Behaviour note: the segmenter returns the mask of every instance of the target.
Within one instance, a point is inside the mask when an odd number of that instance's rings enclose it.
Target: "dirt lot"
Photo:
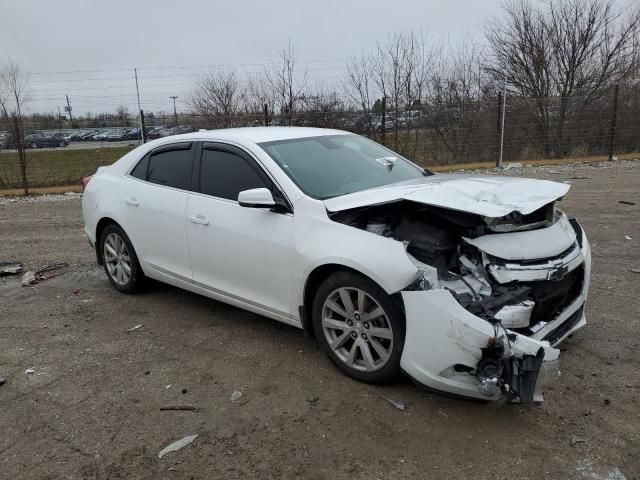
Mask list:
[[[547,393],[545,405],[528,410],[513,405],[473,403],[422,392],[405,379],[392,386],[376,387],[357,383],[341,375],[301,331],[178,289],[154,283],[139,296],[123,296],[110,287],[83,235],[79,199],[71,196],[27,201],[0,199],[0,260],[22,260],[30,270],[56,262],[70,262],[64,274],[30,288],[22,288],[17,277],[0,279],[0,376],[8,379],[0,388],[0,477],[13,479],[258,478],[447,478],[640,479],[640,274],[631,270],[640,268],[640,162],[621,162],[600,167],[576,165],[507,171],[573,183],[562,208],[579,218],[590,236],[594,253],[594,269],[588,309],[588,326],[562,345],[562,376]],[[191,445],[158,459],[158,452],[168,444],[190,434],[199,434]],[[165,405],[194,405],[200,411],[159,411]],[[406,413],[393,408],[383,397],[407,403]],[[234,389],[244,393],[238,402],[229,401]],[[141,323],[145,326],[128,334],[127,329]]]

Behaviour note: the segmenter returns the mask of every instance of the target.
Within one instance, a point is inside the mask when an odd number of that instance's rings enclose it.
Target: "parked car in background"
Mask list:
[[[51,134],[35,133],[34,134],[26,135],[25,138],[25,147],[33,149],[41,148],[62,147],[66,147],[70,142],[61,136]]]
[[[260,127],[208,131],[160,139],[141,146],[84,180],[83,211],[85,231],[111,284],[124,294],[137,291],[147,276],[307,330],[339,369],[357,380],[374,383],[390,382],[403,372],[425,387],[465,397],[528,403],[541,402],[543,386],[558,375],[559,343],[586,324],[584,306],[588,293],[591,264],[590,245],[580,224],[556,207],[571,187],[563,183],[514,177],[433,174],[369,139],[340,130],[288,127]]]

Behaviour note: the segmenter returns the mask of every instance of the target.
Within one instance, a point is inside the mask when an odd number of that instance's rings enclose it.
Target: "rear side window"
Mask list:
[[[191,180],[193,164],[193,151],[190,144],[184,144],[179,147],[153,152],[142,159],[131,172],[131,176],[157,184],[187,190],[191,189]]]
[[[240,156],[229,152],[219,150],[203,149],[200,173],[200,192],[212,196],[237,201],[239,192],[250,189],[259,188],[269,188],[261,176],[249,162]]]
[[[129,173],[134,177],[143,180],[147,180],[147,175],[149,160],[150,155],[146,155],[142,160],[141,159],[134,169]]]

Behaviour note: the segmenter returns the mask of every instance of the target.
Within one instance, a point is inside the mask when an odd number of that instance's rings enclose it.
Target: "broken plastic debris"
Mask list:
[[[381,397],[384,399],[392,405],[397,409],[401,411],[405,411],[407,410],[407,406],[403,402],[397,401],[385,397]]]
[[[29,271],[24,274],[22,278],[22,285],[27,286],[61,275],[65,272],[61,270],[68,266],[69,263],[63,262],[61,263],[53,264],[40,269],[35,272]]]
[[[587,441],[577,436],[572,436],[570,442],[570,446],[572,447],[579,443],[584,443]]]
[[[7,275],[15,275],[21,273],[23,269],[23,264],[19,262],[0,262],[0,276]]]
[[[25,374],[33,374],[35,372],[34,368],[29,368],[25,370]]]
[[[29,271],[23,275],[21,282],[23,286],[28,286],[32,284],[37,283],[37,280],[34,273],[35,272]]]
[[[618,203],[628,205],[637,205],[633,202],[624,200],[619,200]]]
[[[627,235],[625,235],[625,239],[630,241],[631,239],[632,241],[632,237],[631,237]]]
[[[637,273],[640,274],[640,269],[631,269],[632,274],[633,273]]]
[[[162,458],[165,454],[179,450],[193,442],[198,436],[197,434],[193,435],[187,436],[177,441],[172,443],[160,451],[157,458]]]
[[[0,377],[0,386],[5,384],[7,381],[7,379],[5,378]]]
[[[167,390],[172,387],[172,384],[169,384],[165,386],[165,390],[166,388]]]
[[[160,408],[161,411],[200,411],[200,408],[190,405],[170,405],[161,407]]]
[[[233,403],[234,402],[238,400],[243,396],[242,392],[238,390],[234,390],[234,391],[231,395],[230,399]]]
[[[145,325],[143,324],[139,324],[127,330],[127,332],[132,332],[143,327]]]

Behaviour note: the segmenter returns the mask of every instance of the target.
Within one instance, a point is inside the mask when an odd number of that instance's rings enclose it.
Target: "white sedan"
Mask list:
[[[332,362],[347,375],[372,384],[390,381],[403,372],[425,387],[466,397],[494,400],[504,395],[509,401],[529,403],[542,401],[542,386],[558,372],[558,343],[585,324],[584,305],[588,290],[591,259],[589,244],[580,225],[556,208],[556,202],[566,194],[570,186],[549,181],[493,176],[434,175],[384,147],[358,135],[336,130],[286,127],[263,127],[207,131],[167,137],[142,145],[85,180],[83,207],[85,231],[112,285],[123,293],[135,293],[148,277],[299,327],[315,337]]]

